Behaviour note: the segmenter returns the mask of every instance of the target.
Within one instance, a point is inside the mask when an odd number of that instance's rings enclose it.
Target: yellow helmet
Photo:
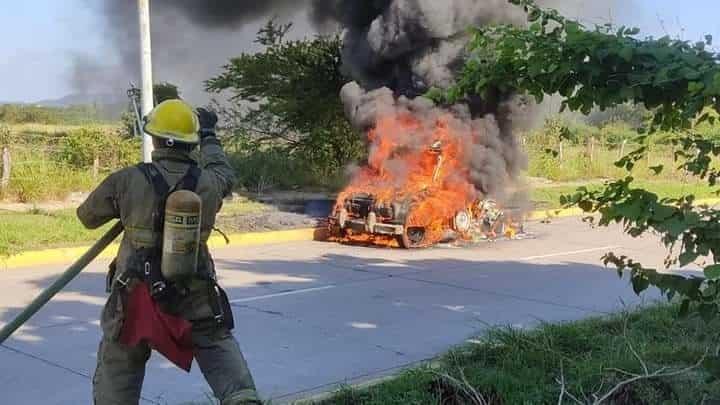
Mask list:
[[[146,122],[144,126],[144,131],[152,136],[188,144],[195,144],[199,142],[199,124],[198,117],[190,106],[183,101],[175,99],[162,102],[155,107],[146,118]]]

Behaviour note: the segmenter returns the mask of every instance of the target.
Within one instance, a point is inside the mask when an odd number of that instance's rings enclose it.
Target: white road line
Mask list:
[[[230,300],[230,303],[244,303],[262,300],[280,297],[301,294],[332,289],[336,287],[335,285],[326,285],[326,286],[311,288],[297,290],[284,292],[280,293],[257,296],[239,299]]]
[[[573,251],[562,252],[544,255],[532,256],[519,259],[519,261],[529,261],[541,259],[573,255],[585,253],[590,253],[599,251],[603,251],[620,248],[622,246],[606,246],[604,247],[593,248]]]

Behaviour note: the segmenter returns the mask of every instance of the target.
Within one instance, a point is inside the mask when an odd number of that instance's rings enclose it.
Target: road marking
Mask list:
[[[262,300],[274,298],[294,295],[307,293],[326,290],[332,289],[336,287],[335,285],[326,285],[326,286],[311,288],[289,291],[273,294],[264,295],[232,300],[230,300],[230,304],[239,303],[244,303]]]
[[[544,255],[532,256],[519,259],[519,261],[530,261],[540,259],[557,257],[573,255],[585,253],[591,253],[593,252],[607,250],[620,248],[620,246],[607,246],[603,247],[594,248],[572,251],[562,252]]]

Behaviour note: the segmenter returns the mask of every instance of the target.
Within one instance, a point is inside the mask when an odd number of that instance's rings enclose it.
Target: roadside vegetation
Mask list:
[[[45,210],[33,209],[25,212],[0,211],[0,269],[2,269],[2,257],[23,252],[50,248],[69,247],[88,244],[94,242],[108,230],[111,224],[107,225],[96,230],[86,230],[77,219],[74,209]],[[231,220],[233,217],[260,213],[268,209],[266,205],[243,199],[226,203],[218,218],[217,227],[227,234],[242,231],[236,222]]]
[[[707,324],[698,318],[678,318],[678,306],[660,306],[623,314],[562,324],[544,324],[529,330],[506,328],[493,329],[425,366],[412,369],[389,381],[364,389],[345,388],[318,404],[358,405],[423,404],[465,405],[536,404],[598,404],[635,405],[716,403],[720,398],[720,382],[712,377],[717,373],[705,359],[716,350],[720,324],[717,320]]]

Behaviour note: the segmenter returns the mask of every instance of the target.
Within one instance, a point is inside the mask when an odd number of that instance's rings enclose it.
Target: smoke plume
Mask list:
[[[466,151],[468,176],[480,196],[504,199],[503,191],[512,185],[527,163],[515,134],[518,129],[534,122],[536,106],[517,96],[496,91],[483,100],[471,99],[460,105],[439,107],[420,96],[433,87],[446,88],[452,84],[464,61],[469,40],[468,27],[493,23],[524,24],[527,19],[523,11],[506,0],[375,0],[362,2],[351,0],[314,0],[313,19],[317,25],[338,24],[345,28],[343,59],[345,69],[357,82],[347,84],[341,93],[347,116],[356,127],[366,132],[384,117],[410,115],[422,121],[420,128],[436,128],[440,116],[442,125],[451,125],[457,141]],[[381,135],[370,138],[370,162],[374,151],[388,141]],[[540,5],[561,9],[573,2],[553,0],[539,1]],[[595,14],[603,8],[584,8],[585,17]],[[385,167],[398,167],[392,162],[385,162]],[[428,142],[418,131],[419,142]],[[419,145],[402,145],[414,149]],[[578,9],[575,17],[581,17]]]
[[[451,0],[440,2],[432,0],[376,0],[366,7],[359,7],[357,2],[349,0],[335,0],[331,7],[318,7],[324,0],[315,0],[314,20],[324,25],[333,20],[345,27],[343,61],[346,69],[357,81],[345,86],[341,94],[348,118],[359,130],[366,131],[384,117],[410,115],[421,121],[420,128],[434,128],[441,116],[444,125],[450,125],[456,143],[464,148],[469,179],[479,195],[501,199],[504,190],[518,175],[527,163],[514,134],[517,121],[512,116],[522,110],[527,114],[529,107],[511,94],[496,94],[491,100],[470,100],[466,103],[448,107],[439,107],[420,96],[432,87],[446,88],[450,86],[462,65],[468,40],[467,27],[493,23],[522,23],[524,14],[505,0]],[[388,141],[382,135],[370,140],[370,162],[379,145]],[[419,132],[418,139],[406,139],[405,142],[433,142],[423,137],[422,133],[434,133],[429,129]],[[414,149],[430,147],[428,145],[401,145]],[[384,166],[395,167],[394,162],[386,162]],[[406,177],[397,172],[399,178]]]
[[[266,19],[274,17],[295,23],[291,36],[300,38],[341,28],[347,29],[346,68],[368,88],[387,85],[394,89],[409,89],[415,87],[410,81],[415,77],[440,85],[450,83],[453,65],[442,60],[452,61],[462,51],[463,39],[455,37],[470,24],[481,24],[493,21],[522,22],[523,15],[507,4],[506,0],[423,1],[359,0],[151,0],[151,10],[155,80],[174,82],[180,86],[185,96],[193,100],[206,100],[202,82],[217,73],[230,57],[258,49],[253,42],[257,30]],[[74,62],[69,78],[77,92],[99,92],[111,87],[113,91],[123,95],[129,81],[137,81],[139,76],[137,5],[136,0],[86,0],[89,7],[97,10],[101,17],[101,33],[116,61],[95,60],[83,55],[70,55]],[[544,4],[558,7],[572,16],[589,15],[606,16],[612,5],[592,0],[545,0]],[[407,67],[394,63],[405,60],[412,62]],[[437,59],[436,54],[446,55]]]
[[[204,90],[203,82],[218,73],[223,65],[232,57],[257,50],[257,44],[253,43],[257,31],[267,18],[276,17],[282,21],[297,20],[293,34],[302,37],[313,31],[303,19],[294,17],[295,13],[306,8],[307,0],[275,0],[257,1],[235,0],[151,0],[151,18],[154,76],[154,81],[169,81],[179,86],[184,96],[194,102],[206,102],[208,97]],[[123,95],[130,81],[139,81],[138,18],[136,0],[86,0],[89,7],[96,8],[102,19],[101,24],[107,47],[111,49],[118,63],[111,65],[80,55],[73,55],[73,67],[69,79],[78,93],[95,93],[105,91],[110,84],[114,93]]]

